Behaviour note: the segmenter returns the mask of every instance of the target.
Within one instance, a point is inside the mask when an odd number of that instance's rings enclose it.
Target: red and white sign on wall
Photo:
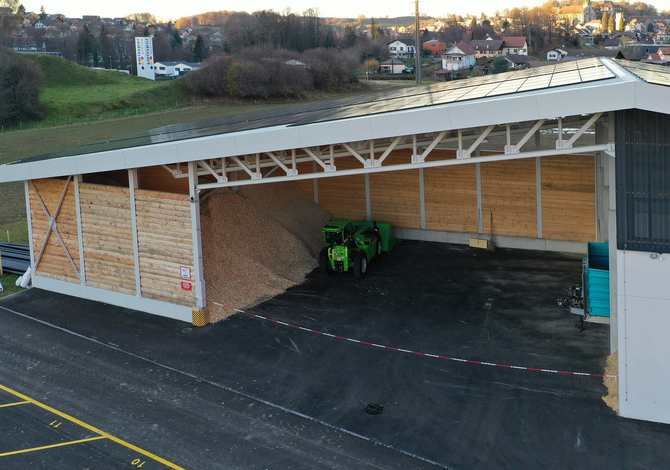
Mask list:
[[[181,285],[182,290],[188,291],[192,291],[192,284],[189,282],[183,281],[182,280]]]
[[[180,269],[180,273],[181,279],[186,280],[192,280],[191,273],[191,268],[189,267],[181,266]]]

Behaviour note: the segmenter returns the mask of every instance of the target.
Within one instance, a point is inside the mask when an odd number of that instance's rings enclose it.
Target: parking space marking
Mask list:
[[[248,316],[305,331],[334,338],[371,346],[383,349],[396,351],[405,353],[442,359],[457,362],[511,369],[567,375],[594,377],[608,377],[617,378],[617,375],[611,375],[559,370],[510,365],[479,361],[425,353],[372,343],[355,339],[322,332],[322,331],[311,329],[270,318],[232,307],[207,299],[207,302],[244,314]]]
[[[25,404],[30,404],[30,402],[28,401],[20,401],[22,402],[18,402],[6,404],[0,405],[0,408],[15,406]]]
[[[3,454],[0,454],[0,457],[31,451],[76,444],[95,440],[106,439],[110,440],[122,446],[132,450],[166,466],[175,470],[185,470],[185,469],[158,456],[116,437],[105,432],[78,419],[68,415],[40,402],[0,384],[0,390],[3,390],[25,401],[23,403],[28,403],[39,407],[66,420],[78,425],[94,433],[99,434],[96,437],[75,441],[19,451],[15,451]]]
[[[2,457],[24,453],[54,448],[72,445],[102,439],[106,439],[106,436],[97,436],[95,437],[61,443],[38,447],[8,452],[0,454],[0,457]]]

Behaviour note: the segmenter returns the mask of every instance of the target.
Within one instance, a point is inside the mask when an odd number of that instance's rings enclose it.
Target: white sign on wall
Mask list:
[[[136,56],[137,76],[145,78],[155,80],[155,74],[153,46],[153,38],[149,37],[135,37],[136,51]]]

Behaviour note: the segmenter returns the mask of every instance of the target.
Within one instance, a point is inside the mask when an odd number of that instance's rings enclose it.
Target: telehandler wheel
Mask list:
[[[376,256],[379,257],[382,255],[383,246],[382,245],[382,240],[379,234],[375,234],[376,242]]]
[[[358,250],[354,255],[353,262],[354,277],[359,279],[364,277],[367,273],[368,264],[366,254]]]
[[[321,274],[325,276],[330,276],[331,272],[329,265],[328,254],[328,249],[324,247],[321,251],[319,257],[319,266]]]

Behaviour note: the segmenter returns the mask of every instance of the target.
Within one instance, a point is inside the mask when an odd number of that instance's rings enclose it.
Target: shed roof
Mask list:
[[[670,68],[633,62],[604,59],[587,59],[566,63],[561,62],[543,67],[342,99],[301,105],[268,111],[168,126],[101,143],[34,157],[0,167],[0,182],[79,174],[284,150],[448,130],[628,109],[639,109],[668,114],[666,103],[670,100]]]

